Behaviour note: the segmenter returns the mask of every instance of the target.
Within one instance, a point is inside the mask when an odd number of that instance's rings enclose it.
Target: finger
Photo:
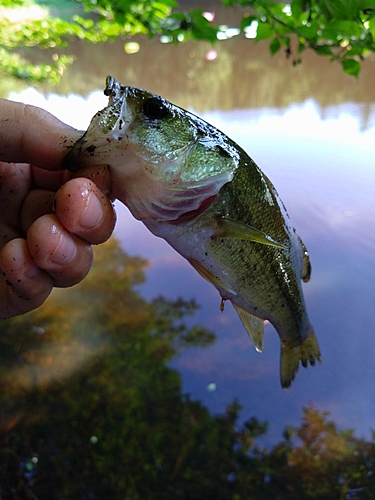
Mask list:
[[[81,281],[87,274],[91,266],[93,257],[91,247],[88,243],[67,231],[59,220],[56,215],[47,214],[37,219],[30,227],[27,234],[27,241],[30,253],[36,265],[42,269],[48,272],[53,279],[54,286],[61,287],[66,287],[71,286]]]
[[[61,169],[63,161],[68,151],[81,134],[59,120],[51,114],[40,108],[7,100],[1,98],[0,103],[0,161],[31,163],[49,170]]]
[[[53,281],[50,275],[36,266],[32,259],[25,239],[18,238],[11,241],[5,245],[0,254],[0,267],[1,271],[0,282],[0,319],[4,319],[33,310],[41,305],[51,292],[53,285]]]
[[[73,175],[66,171],[68,174],[72,175],[72,178],[85,177],[93,181],[100,190],[108,196],[112,195],[111,194],[111,181],[112,183],[111,175],[111,171],[109,165],[100,165],[96,166],[86,167],[81,169]]]
[[[69,180],[71,176],[70,172],[65,170],[55,171],[48,171],[44,169],[31,165],[32,178],[32,182],[33,188],[46,189],[46,190],[57,191],[63,184]]]
[[[98,244],[107,240],[112,233],[114,228],[116,219],[114,210],[110,201],[91,180],[84,178],[77,178],[69,181],[60,188],[55,198],[55,213],[61,223],[68,231],[93,244]]]
[[[29,228],[38,218],[44,215],[53,213],[53,204],[56,192],[39,189],[36,189],[29,192],[24,201],[21,212],[21,224],[22,234],[26,235]]]
[[[31,174],[29,165],[6,163],[0,162],[0,247],[13,238],[20,236],[20,215],[22,204],[26,195],[30,188],[31,184]]]

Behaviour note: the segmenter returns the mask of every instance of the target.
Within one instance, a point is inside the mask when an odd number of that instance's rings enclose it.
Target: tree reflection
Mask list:
[[[69,291],[56,291],[42,309],[21,317],[0,323],[1,362],[0,459],[0,499],[106,499],[217,499],[372,498],[374,488],[375,442],[356,438],[352,431],[340,431],[327,414],[306,407],[300,427],[286,429],[280,442],[271,448],[263,448],[256,439],[267,432],[267,424],[252,418],[243,424],[237,424],[240,405],[234,401],[222,415],[211,415],[203,405],[182,394],[180,375],[167,366],[168,361],[182,349],[192,346],[206,346],[213,342],[214,335],[200,326],[188,327],[186,319],[198,306],[193,302],[160,298],[148,303],[135,289],[144,279],[145,260],[125,255],[115,239],[96,250],[96,263],[89,277],[79,286]]]

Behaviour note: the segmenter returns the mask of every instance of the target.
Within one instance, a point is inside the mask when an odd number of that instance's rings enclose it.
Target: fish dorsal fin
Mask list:
[[[198,261],[194,259],[188,259],[189,263],[193,266],[200,275],[217,288],[225,291],[232,295],[237,295],[235,291],[227,284],[217,276],[207,269]]]
[[[238,306],[234,304],[233,305],[238,315],[246,329],[255,347],[258,352],[263,352],[263,335],[264,321]]]
[[[236,238],[256,242],[262,244],[279,248],[286,249],[286,247],[280,243],[279,243],[274,240],[269,236],[263,232],[249,225],[231,219],[225,218],[218,218],[218,228],[216,231],[215,235],[221,237],[232,238]]]

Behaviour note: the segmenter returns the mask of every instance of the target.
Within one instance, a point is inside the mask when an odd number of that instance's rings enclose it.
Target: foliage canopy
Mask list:
[[[126,39],[135,35],[163,36],[166,41],[178,43],[191,39],[214,43],[242,33],[256,41],[269,40],[270,55],[276,54],[282,47],[295,65],[301,62],[301,53],[308,48],[318,54],[339,62],[346,73],[358,76],[363,59],[375,50],[375,0],[293,0],[289,2],[276,2],[269,0],[220,0],[227,8],[240,7],[243,15],[237,27],[216,26],[213,17],[199,10],[181,11],[176,0],[95,0],[78,0],[73,4],[75,11],[74,16],[62,8],[52,15],[46,6],[47,0],[35,3],[30,0],[6,0],[0,10],[0,72],[33,82],[44,81],[55,83],[59,80],[64,70],[74,59],[69,55],[68,43],[78,38],[94,44],[121,38]],[[54,53],[50,64],[32,64],[28,59],[28,50],[31,46],[46,49],[64,47],[63,53]]]

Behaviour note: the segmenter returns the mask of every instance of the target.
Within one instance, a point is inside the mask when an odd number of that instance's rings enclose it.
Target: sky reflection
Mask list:
[[[132,217],[124,206],[117,204],[118,222],[115,232],[127,253],[144,257],[150,261],[145,284],[140,287],[147,299],[161,294],[168,298],[195,298],[201,308],[191,321],[212,328],[218,336],[217,342],[205,350],[195,348],[186,351],[171,364],[183,374],[184,391],[201,400],[213,411],[221,412],[235,397],[242,403],[244,416],[252,415],[271,422],[267,440],[276,441],[285,425],[298,425],[302,407],[312,403],[317,407],[332,412],[332,418],[341,426],[354,428],[361,435],[368,435],[370,428],[375,428],[374,370],[375,356],[375,253],[374,208],[375,176],[373,162],[373,146],[375,142],[375,112],[368,118],[365,130],[360,118],[361,105],[349,103],[321,110],[312,99],[300,105],[294,105],[282,111],[272,108],[208,112],[201,115],[241,145],[273,182],[286,206],[292,221],[309,250],[313,269],[311,281],[304,286],[307,308],[321,347],[323,364],[307,370],[301,368],[290,391],[283,391],[279,384],[279,339],[272,326],[266,325],[263,354],[257,353],[229,302],[223,314],[219,311],[220,299],[216,290],[199,276],[184,259]],[[101,91],[94,92],[86,99],[73,95],[65,97],[50,94],[47,99],[33,89],[17,94],[11,94],[9,98],[42,106],[76,128],[85,129],[92,115],[107,103]]]

